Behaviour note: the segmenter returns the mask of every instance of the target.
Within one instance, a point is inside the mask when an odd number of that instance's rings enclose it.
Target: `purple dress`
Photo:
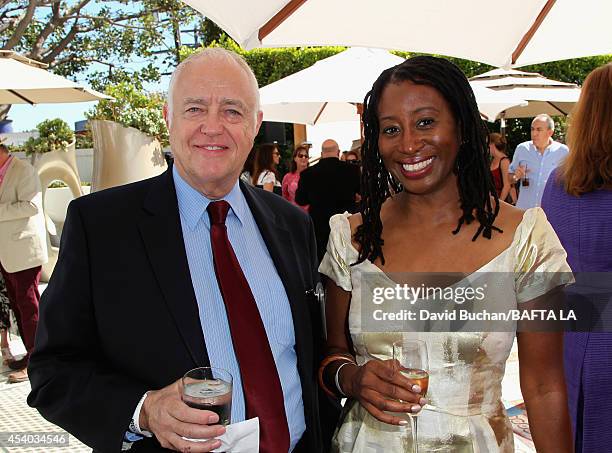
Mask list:
[[[564,344],[564,357],[569,407],[576,439],[576,452],[600,453],[612,451],[612,369],[612,333],[566,333]],[[541,205],[567,253],[569,265],[574,272],[612,272],[612,190],[598,190],[576,197],[567,194],[561,184],[557,180],[555,171],[549,179],[544,192]]]

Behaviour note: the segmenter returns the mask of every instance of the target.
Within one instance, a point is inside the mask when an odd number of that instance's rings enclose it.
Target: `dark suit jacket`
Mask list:
[[[209,364],[184,245],[172,172],[168,171],[160,176],[77,199],[70,204],[64,229],[58,263],[40,304],[40,316],[35,349],[28,368],[32,387],[27,403],[38,410],[49,421],[63,428],[97,451],[118,452],[137,403],[145,391],[162,388],[179,379],[189,369]],[[314,287],[318,279],[312,223],[304,213],[278,196],[240,183],[241,187],[284,285],[291,307],[294,323],[299,374],[301,379],[307,429],[300,444],[302,451],[317,452],[321,449],[316,380],[316,330],[319,308],[306,292]],[[131,451],[162,451],[156,439],[145,439],[135,443]]]
[[[310,205],[309,212],[314,222],[319,260],[323,258],[330,232],[329,220],[332,215],[345,212],[355,212],[356,208],[355,201],[355,194],[359,193],[360,176],[358,166],[341,161],[336,158],[323,158],[315,165],[304,170],[301,174],[295,199],[299,205]]]

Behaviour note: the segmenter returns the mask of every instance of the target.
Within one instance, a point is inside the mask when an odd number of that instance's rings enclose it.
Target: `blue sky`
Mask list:
[[[74,122],[85,119],[84,112],[90,109],[95,103],[88,102],[86,103],[58,104],[43,104],[32,106],[25,104],[13,105],[9,113],[8,118],[13,120],[13,128],[14,132],[20,132],[35,129],[37,124],[47,119],[60,118],[67,122],[74,129]]]

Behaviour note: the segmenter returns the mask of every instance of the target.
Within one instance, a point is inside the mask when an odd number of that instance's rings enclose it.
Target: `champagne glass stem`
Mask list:
[[[418,453],[418,418],[414,416],[410,416],[410,418],[412,426],[412,432],[413,440],[412,438],[413,447],[412,449],[413,453]]]

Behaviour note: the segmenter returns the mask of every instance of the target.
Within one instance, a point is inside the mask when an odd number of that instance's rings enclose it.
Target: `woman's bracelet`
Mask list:
[[[358,366],[355,362],[351,361],[347,361],[347,362],[341,364],[337,369],[335,375],[335,384],[338,391],[341,395],[345,397],[347,396],[343,391],[340,385],[339,379],[340,371],[343,367],[347,365],[351,365]]]
[[[352,363],[356,365],[355,359],[352,355],[343,353],[334,353],[336,354],[331,354],[325,357],[321,363],[318,373],[318,377],[319,383],[321,387],[326,393],[332,397],[337,398],[338,396],[335,392],[328,388],[326,384],[323,377],[325,368],[331,363],[337,361],[342,361],[346,363]]]

